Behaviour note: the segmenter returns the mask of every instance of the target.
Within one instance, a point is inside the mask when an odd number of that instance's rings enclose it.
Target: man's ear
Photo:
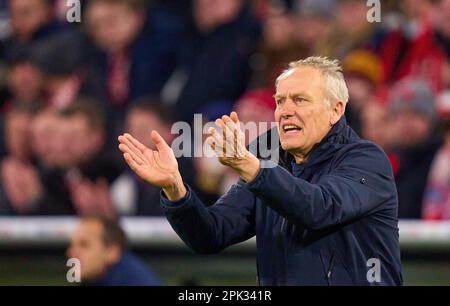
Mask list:
[[[333,125],[338,122],[343,115],[345,110],[345,105],[343,101],[337,101],[332,107],[332,113],[330,119],[330,125]]]

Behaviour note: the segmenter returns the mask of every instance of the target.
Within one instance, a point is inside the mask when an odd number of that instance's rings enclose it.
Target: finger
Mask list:
[[[130,149],[127,145],[123,144],[121,144],[120,143],[119,148],[123,153],[127,153],[130,155],[132,159],[136,161],[137,164],[141,165],[144,163],[143,159]]]
[[[170,147],[162,137],[157,131],[153,130],[151,133],[151,139],[152,141],[155,145],[158,151],[166,151],[171,149]]]
[[[137,173],[138,172],[139,166],[136,162],[131,156],[129,153],[124,153],[124,155],[123,155],[126,162],[133,171]]]
[[[140,143],[130,135],[129,134],[125,134],[126,136],[124,137],[123,144],[127,146],[131,151],[143,161],[145,160],[145,158],[143,154],[143,151],[136,146],[135,143],[136,142]],[[145,146],[144,147],[145,149]]]
[[[132,144],[142,152],[147,149],[147,147],[134,137],[130,134],[128,133],[124,133],[125,139],[129,140]]]
[[[237,112],[233,111],[232,113],[231,111],[230,117],[232,121],[236,124],[239,124],[239,120]]]

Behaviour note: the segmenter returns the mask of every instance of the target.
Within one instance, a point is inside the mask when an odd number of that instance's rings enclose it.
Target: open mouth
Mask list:
[[[283,131],[285,134],[289,134],[298,132],[302,130],[303,129],[293,124],[287,124],[282,126]]]

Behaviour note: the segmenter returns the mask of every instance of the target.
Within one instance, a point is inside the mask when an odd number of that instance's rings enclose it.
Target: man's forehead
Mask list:
[[[277,94],[286,94],[290,92],[298,94],[302,92],[306,92],[310,90],[315,84],[320,85],[322,84],[322,73],[317,69],[313,67],[304,66],[293,68],[287,71],[280,76],[276,85],[276,90]]]

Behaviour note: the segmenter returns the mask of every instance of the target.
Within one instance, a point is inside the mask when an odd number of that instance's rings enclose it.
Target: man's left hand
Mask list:
[[[210,136],[206,140],[218,157],[220,162],[236,171],[244,181],[249,182],[253,180],[259,172],[260,166],[260,160],[245,148],[245,135],[242,130],[241,132],[239,119],[236,112],[232,112],[229,116],[225,115],[215,121],[216,125],[220,128],[221,132],[213,128],[209,129]]]

